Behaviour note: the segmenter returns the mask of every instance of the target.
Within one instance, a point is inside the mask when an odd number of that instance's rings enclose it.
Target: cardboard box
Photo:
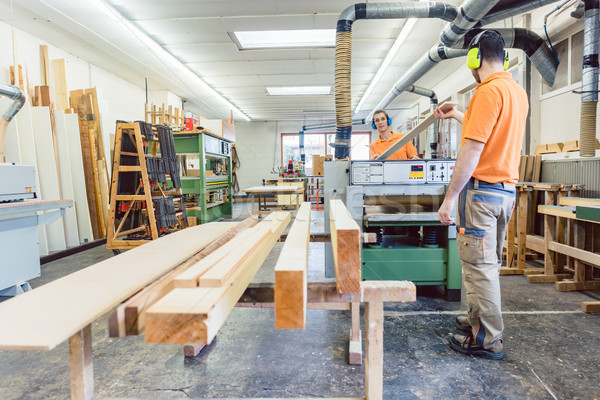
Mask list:
[[[316,176],[323,176],[324,174],[324,165],[323,165],[325,161],[330,161],[334,160],[332,155],[323,156],[317,155],[313,155],[313,175]]]
[[[191,131],[195,130],[198,124],[198,115],[195,114],[191,112],[186,112],[185,115],[185,130],[187,131]]]

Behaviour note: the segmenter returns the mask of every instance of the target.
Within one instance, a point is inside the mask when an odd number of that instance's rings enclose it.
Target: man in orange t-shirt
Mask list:
[[[392,131],[390,126],[391,120],[385,110],[379,109],[381,110],[376,110],[373,116],[372,127],[379,132],[379,138],[370,144],[370,159],[375,159],[399,140],[403,138],[405,135],[396,133]],[[411,159],[418,159],[419,157],[417,152],[412,142],[409,142],[386,159],[390,160]]]
[[[454,223],[452,215],[458,197],[456,229],[459,254],[461,260],[468,305],[467,315],[456,317],[455,324],[461,334],[454,334],[450,340],[451,348],[462,353],[490,359],[500,359],[504,358],[502,333],[504,328],[501,310],[499,273],[502,257],[502,249],[507,225],[511,217],[515,202],[515,184],[519,178],[518,166],[528,110],[528,101],[526,93],[513,79],[511,73],[505,71],[508,61],[502,36],[496,30],[484,30],[471,41],[468,57],[468,65],[478,85],[464,114],[454,107],[448,111],[439,107],[433,113],[439,118],[453,118],[462,123],[462,147],[457,160],[452,178],[438,213],[440,222],[445,225]]]

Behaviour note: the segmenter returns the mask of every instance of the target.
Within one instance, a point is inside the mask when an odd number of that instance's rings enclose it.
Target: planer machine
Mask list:
[[[456,245],[456,230],[454,226],[442,226],[438,219],[437,212],[442,202],[454,168],[455,160],[427,160],[341,161],[325,163],[324,185],[325,189],[325,231],[329,232],[328,204],[330,199],[342,199],[353,218],[357,221],[363,232],[363,246],[361,250],[363,280],[409,280],[418,285],[442,285],[445,289],[445,299],[451,301],[460,301],[462,280],[461,266]],[[331,252],[326,249],[326,277],[335,277]]]

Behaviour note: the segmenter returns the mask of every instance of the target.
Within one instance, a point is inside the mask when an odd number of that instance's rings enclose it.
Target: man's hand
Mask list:
[[[381,154],[373,154],[371,159],[373,160],[377,159],[380,155]]]
[[[440,222],[444,225],[450,225],[454,223],[455,219],[451,215],[455,205],[455,200],[450,198],[446,197],[438,211],[438,218]]]
[[[457,120],[458,122],[462,123],[464,115],[465,114],[457,110],[457,103],[445,103],[437,107],[434,111],[434,116],[438,119],[444,119],[453,118]]]

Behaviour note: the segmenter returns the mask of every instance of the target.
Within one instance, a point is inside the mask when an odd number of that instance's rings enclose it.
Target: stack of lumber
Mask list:
[[[289,222],[290,212],[275,212],[266,217],[263,221],[239,234],[209,255],[195,264],[175,278],[175,288],[146,310],[145,321],[145,342],[190,344],[201,346],[210,343],[239,299]]]
[[[28,79],[27,70],[18,65],[11,67],[11,84],[16,84],[27,94],[29,99],[9,125],[6,142],[6,158],[8,162],[36,166],[36,191],[39,199],[44,200],[74,199],[75,208],[67,209],[64,216],[50,225],[38,227],[40,250],[40,255],[45,255],[94,240],[85,193],[86,182],[83,173],[83,157],[80,150],[77,116],[66,114],[61,110],[67,109],[65,59],[48,60],[48,46],[40,46],[42,85],[32,87]],[[52,67],[54,67],[54,91],[50,81]]]

